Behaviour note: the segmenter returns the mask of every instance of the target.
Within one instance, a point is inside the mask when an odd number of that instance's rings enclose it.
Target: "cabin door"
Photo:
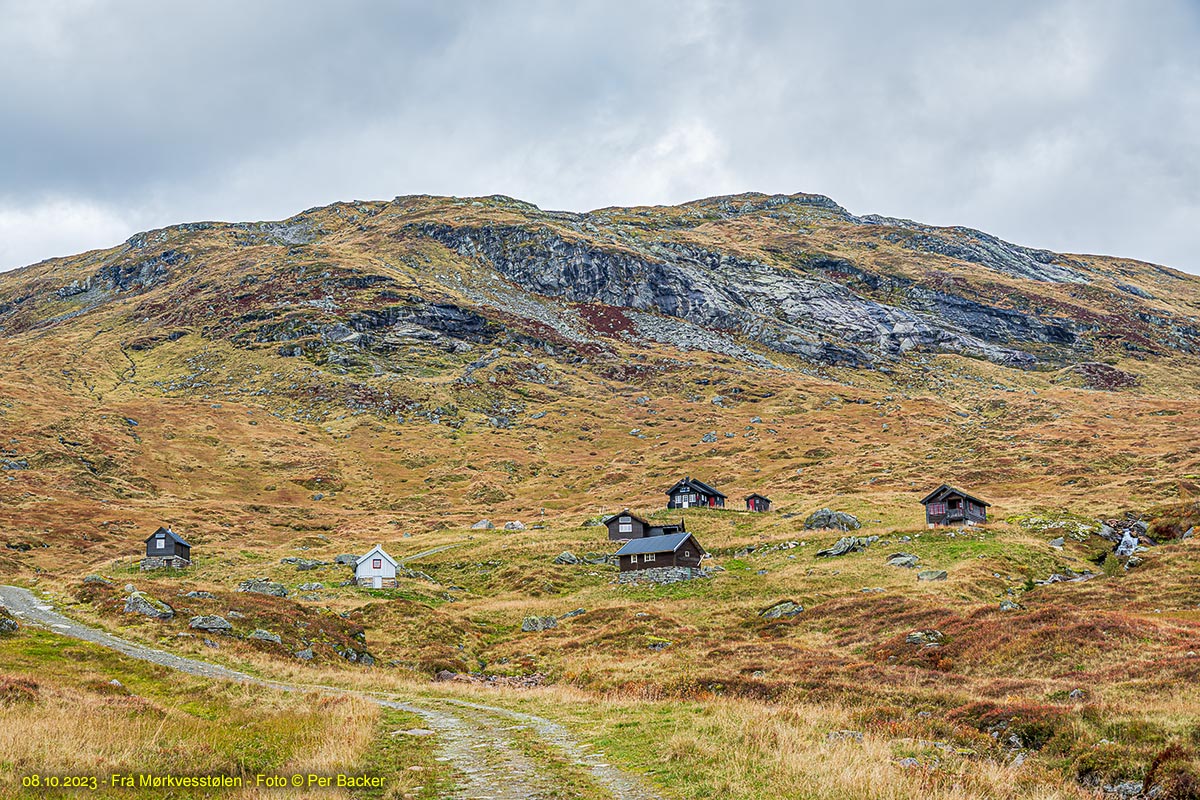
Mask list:
[[[377,575],[373,577],[373,588],[380,589],[383,585],[382,580],[383,582],[382,576]]]

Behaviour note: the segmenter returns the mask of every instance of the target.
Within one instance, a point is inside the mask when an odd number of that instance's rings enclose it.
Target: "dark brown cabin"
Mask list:
[[[667,535],[646,537],[629,541],[617,551],[620,571],[624,572],[662,567],[698,567],[705,552],[691,533],[682,532]]]
[[[750,495],[745,498],[746,510],[752,512],[766,512],[770,510],[771,503],[770,499],[762,495],[756,493]]]
[[[989,503],[951,486],[943,484],[925,497],[921,502],[925,506],[927,526],[932,527],[939,525],[966,525],[985,524],[987,520],[987,510]]]
[[[687,476],[665,492],[669,496],[668,509],[678,509],[696,507],[724,508],[726,496],[718,490],[700,481]]]
[[[609,539],[615,541],[636,539],[645,537],[666,535],[685,531],[685,526],[682,518],[679,524],[654,524],[632,513],[628,508],[601,521],[608,529]]]
[[[179,565],[179,561],[190,563],[190,545],[184,540],[168,528],[161,527],[145,540],[146,550],[146,560],[159,560],[164,565]]]

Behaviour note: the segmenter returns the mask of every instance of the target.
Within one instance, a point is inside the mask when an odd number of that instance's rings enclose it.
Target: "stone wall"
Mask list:
[[[669,584],[693,579],[709,577],[709,572],[702,568],[678,566],[664,566],[623,572],[619,573],[619,583],[624,584],[647,582],[661,584]]]
[[[165,568],[183,569],[189,566],[192,562],[179,556],[159,557],[148,556],[142,560],[140,569],[144,571]]]
[[[357,585],[369,588],[373,587],[374,583],[374,578],[372,577],[357,578]],[[398,584],[396,578],[385,578],[382,579],[382,588],[396,588]]]

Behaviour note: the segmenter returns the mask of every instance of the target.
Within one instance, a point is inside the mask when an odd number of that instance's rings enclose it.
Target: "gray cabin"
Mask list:
[[[652,536],[666,535],[686,531],[683,519],[677,524],[654,524],[634,514],[628,508],[601,521],[608,529],[609,539],[615,541],[637,539]]]
[[[755,493],[745,497],[746,510],[750,512],[766,512],[770,511],[771,501],[768,497]]]
[[[726,495],[713,487],[700,481],[687,476],[665,492],[669,498],[667,508],[672,509],[682,509],[695,507],[724,508]]]
[[[145,557],[140,565],[143,570],[157,569],[167,567],[179,569],[189,566],[191,562],[189,544],[169,528],[160,527],[145,540]]]
[[[698,568],[705,552],[693,535],[685,532],[659,536],[652,536],[631,540],[619,549],[616,554],[621,572],[626,572],[668,567]]]
[[[920,501],[925,506],[927,527],[932,527],[940,525],[968,525],[985,524],[987,520],[987,510],[989,503],[944,483]]]

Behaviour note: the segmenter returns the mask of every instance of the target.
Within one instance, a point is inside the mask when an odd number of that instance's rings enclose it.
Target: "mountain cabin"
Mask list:
[[[745,498],[746,510],[750,512],[766,512],[770,510],[771,503],[770,499],[762,495],[756,493],[750,495]]]
[[[718,490],[700,481],[687,476],[672,487],[666,492],[669,498],[668,509],[684,509],[694,507],[724,508],[726,496]]]
[[[377,545],[356,561],[355,568],[355,580],[357,585],[374,588],[396,588],[397,562],[378,545]]]
[[[650,536],[631,540],[621,547],[616,554],[621,572],[626,572],[666,567],[698,568],[705,552],[693,535],[685,532],[659,536]]]
[[[603,520],[602,523],[607,527],[610,540],[618,541],[673,534],[686,531],[683,519],[677,524],[654,524],[632,513],[628,508]]]
[[[921,502],[925,506],[927,526],[931,528],[940,525],[972,525],[987,523],[987,510],[989,503],[951,486],[943,484],[925,497]]]
[[[170,568],[181,569],[190,566],[190,545],[169,528],[160,527],[145,540],[145,557],[141,563],[141,570],[150,570],[162,568]]]

